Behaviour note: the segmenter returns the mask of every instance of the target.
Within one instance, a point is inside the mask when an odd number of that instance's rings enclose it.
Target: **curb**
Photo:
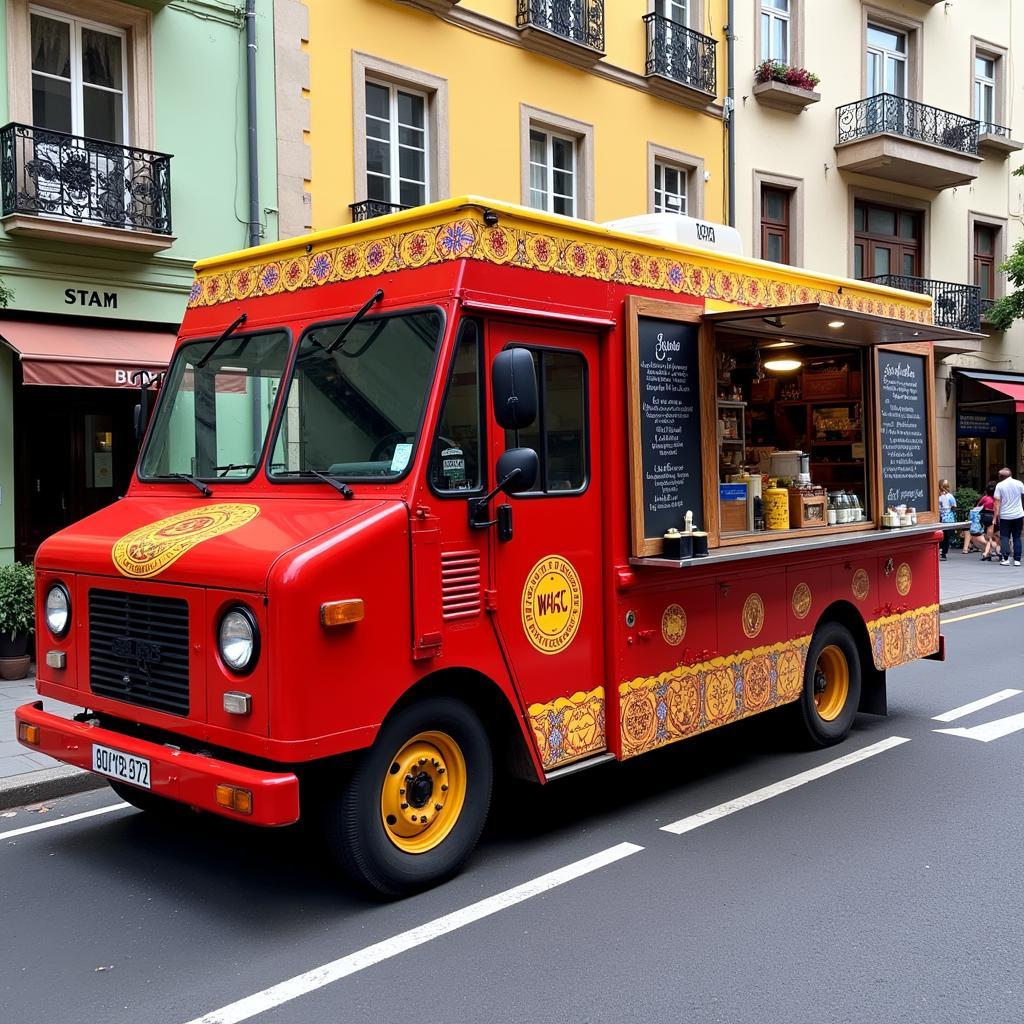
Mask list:
[[[64,764],[53,768],[21,773],[0,780],[0,810],[51,800],[61,797],[106,787],[107,779],[89,772]]]
[[[1024,586],[1015,586],[994,591],[978,593],[948,600],[940,603],[940,613],[955,611],[971,607],[990,604],[1018,597],[1024,596]]]
[[[106,779],[91,772],[65,765],[53,768],[24,773],[0,780],[0,810],[32,803],[52,800],[61,797],[104,788],[107,784]],[[1024,585],[995,591],[979,593],[949,600],[940,603],[940,614],[1024,596]]]

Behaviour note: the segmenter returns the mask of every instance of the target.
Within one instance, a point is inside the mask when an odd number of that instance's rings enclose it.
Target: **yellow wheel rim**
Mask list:
[[[420,854],[434,849],[447,837],[459,820],[465,801],[467,778],[465,758],[457,742],[446,733],[430,731],[420,733],[408,740],[393,757],[382,785],[381,798],[381,817],[386,833],[393,844],[405,853]]]
[[[814,700],[819,717],[825,721],[834,721],[845,708],[849,693],[849,666],[845,656],[840,648],[830,644],[821,651],[814,669]]]

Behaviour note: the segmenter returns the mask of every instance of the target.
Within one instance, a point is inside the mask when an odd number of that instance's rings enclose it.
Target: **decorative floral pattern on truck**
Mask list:
[[[939,606],[935,604],[911,610],[894,609],[881,617],[867,622],[871,643],[873,660],[876,667],[882,670],[896,667],[937,652],[939,648]]]
[[[656,253],[666,248],[652,242],[651,251],[643,251],[610,234],[606,245],[585,240],[588,233],[580,231],[581,237],[571,237],[569,227],[564,234],[503,224],[489,227],[469,216],[439,224],[389,231],[366,237],[367,229],[361,224],[350,242],[338,241],[308,255],[285,256],[230,269],[211,268],[198,273],[187,303],[192,308],[379,275],[464,258],[622,284],[753,307],[816,303],[913,322],[931,323],[929,306],[899,301],[851,287],[814,287],[771,276],[767,267],[758,275],[747,269],[722,269]]]
[[[803,682],[806,653],[811,639],[807,636],[730,655],[677,666],[656,676],[636,678],[619,686],[623,757],[630,757],[794,700],[799,696]]]
[[[578,692],[568,698],[560,697],[549,703],[531,705],[528,710],[532,727],[545,770],[576,760],[605,749],[605,702],[603,686],[587,692]]]

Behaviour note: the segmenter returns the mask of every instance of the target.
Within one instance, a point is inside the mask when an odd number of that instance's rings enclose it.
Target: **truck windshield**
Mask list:
[[[251,478],[260,460],[273,406],[289,351],[289,335],[280,330],[260,334],[232,335],[218,345],[216,338],[187,343],[180,346],[164,381],[162,398],[140,465],[139,477],[151,480],[174,478],[176,474],[189,474],[201,480],[238,480]]]
[[[316,471],[352,481],[401,477],[410,462],[432,376],[443,325],[443,314],[436,309],[364,318],[342,338],[345,322],[315,327],[303,335],[280,419],[280,425],[270,461],[270,474],[277,478],[300,477]]]

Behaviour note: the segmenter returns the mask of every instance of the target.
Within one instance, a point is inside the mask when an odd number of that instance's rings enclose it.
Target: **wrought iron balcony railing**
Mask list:
[[[604,0],[517,0],[517,26],[521,28],[530,26],[541,29],[603,53],[605,44]]]
[[[411,208],[410,207],[398,204],[394,204],[372,199],[368,199],[363,201],[349,205],[353,222],[364,221]]]
[[[172,234],[170,155],[11,122],[0,129],[0,205],[4,217],[17,214],[59,218],[74,222],[167,235]]]
[[[716,57],[716,40],[681,25],[656,13],[645,14],[647,51],[646,64],[646,75],[659,75],[676,81],[713,96],[717,90]]]
[[[982,303],[979,286],[900,275],[881,275],[863,279],[878,284],[922,294],[930,294],[933,298],[933,317],[935,324],[946,327],[975,332],[980,329]]]
[[[847,143],[875,134],[891,134],[963,153],[977,155],[978,147],[979,123],[973,119],[892,94],[882,93],[837,108],[837,144]]]

